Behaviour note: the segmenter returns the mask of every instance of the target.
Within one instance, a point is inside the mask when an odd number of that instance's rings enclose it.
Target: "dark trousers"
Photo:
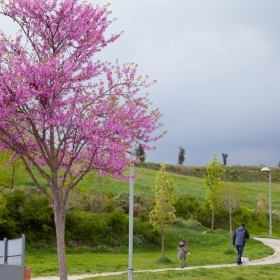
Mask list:
[[[244,246],[242,245],[236,245],[236,248],[238,253],[237,264],[242,264],[242,263],[241,259],[244,248]]]

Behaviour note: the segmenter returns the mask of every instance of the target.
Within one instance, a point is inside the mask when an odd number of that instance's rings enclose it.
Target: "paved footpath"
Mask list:
[[[275,253],[269,257],[258,260],[249,261],[247,264],[248,266],[257,265],[263,265],[280,263],[280,240],[276,239],[262,238],[255,238],[255,239],[260,241],[274,249]],[[134,271],[135,273],[146,272],[156,272],[172,270],[188,270],[200,268],[210,268],[227,267],[236,266],[235,262],[234,264],[211,265],[203,266],[197,266],[182,268],[184,269],[178,268],[171,268],[152,270],[148,270]],[[114,272],[94,274],[90,274],[76,275],[68,276],[68,280],[76,280],[85,279],[91,277],[110,276],[114,275],[118,275],[127,273],[127,271],[122,271],[120,272]],[[48,277],[42,277],[30,278],[33,280],[60,280],[60,277],[50,276]]]

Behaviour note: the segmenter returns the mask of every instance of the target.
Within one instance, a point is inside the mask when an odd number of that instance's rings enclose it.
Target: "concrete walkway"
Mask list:
[[[249,261],[247,264],[248,266],[257,265],[263,265],[280,263],[280,240],[276,239],[262,238],[255,238],[255,239],[260,241],[274,249],[275,253],[269,257],[258,260]],[[188,270],[200,268],[208,268],[229,267],[236,266],[235,262],[234,264],[211,265],[187,267],[182,269],[180,268],[171,268],[152,270],[148,270],[134,271],[135,273],[146,272],[156,272],[172,270]],[[110,276],[114,275],[118,275],[127,273],[127,271],[122,271],[120,272],[112,272],[106,273],[92,274],[76,275],[68,276],[68,280],[78,280],[85,279],[91,277]],[[33,280],[60,280],[60,277],[51,276],[49,277],[44,277],[30,278]]]

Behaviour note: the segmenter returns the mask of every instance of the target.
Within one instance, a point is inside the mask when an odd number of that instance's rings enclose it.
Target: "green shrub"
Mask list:
[[[136,217],[141,213],[148,215],[153,209],[154,205],[154,199],[148,196],[146,196],[142,194],[135,194],[133,200],[134,198],[134,217]],[[123,192],[121,193],[115,197],[113,199],[118,202],[119,206],[118,210],[124,212],[122,213],[128,214],[129,212],[129,193],[127,192]]]
[[[108,199],[108,197],[102,206],[102,211],[108,213],[114,212],[115,210],[119,208],[119,204],[118,201],[112,200],[114,199]]]
[[[87,243],[88,242],[94,245],[99,243],[99,242],[107,232],[107,226],[106,222],[99,217],[99,215],[88,212],[81,211],[77,212],[71,213],[66,216],[66,228],[65,233],[66,241],[71,240],[75,240],[79,242]]]
[[[66,240],[69,241],[74,240],[83,244],[90,244],[94,246],[105,244],[112,246],[121,245],[122,241],[121,236],[127,232],[128,226],[128,218],[125,214],[116,211],[111,213],[107,213],[97,214],[81,211],[67,215],[66,220]]]
[[[3,202],[1,203],[2,207],[0,217],[0,237],[5,238],[12,238],[20,236],[24,233],[28,242],[34,242],[45,239],[53,239],[55,235],[53,217],[53,212],[49,203],[45,197],[33,188],[17,187],[14,189],[1,189],[2,194],[1,197]]]
[[[34,196],[30,196],[26,199],[25,204],[22,210],[22,222],[23,230],[27,237],[28,241],[33,241],[31,242],[42,240],[42,239],[46,240],[53,240],[55,235],[55,228],[54,224],[53,211],[50,204],[46,198],[42,195],[38,195]]]
[[[154,208],[154,199],[148,196],[146,196],[142,194],[137,194],[135,195],[134,196],[134,201],[135,205],[139,205],[141,209],[138,212],[136,216],[135,212],[135,208],[134,211],[134,215],[136,218],[139,214],[143,213],[141,214],[149,215],[149,214]]]
[[[31,196],[27,199],[25,204],[22,210],[23,223],[31,229],[36,231],[38,230],[42,230],[43,225],[48,225],[52,224],[53,226],[53,213],[52,208],[50,204],[46,198],[42,195],[38,195],[40,196]]]
[[[27,196],[23,189],[17,188],[13,190],[8,189],[4,191],[3,195],[6,199],[6,206],[9,212],[9,216],[16,222],[18,223],[21,221],[22,215],[22,210]]]
[[[176,210],[176,216],[179,217],[180,217],[186,220],[191,218],[196,219],[198,214],[202,211],[202,206],[196,199],[189,195],[181,197],[179,197],[179,199],[174,206]]]
[[[134,227],[135,237],[138,238],[134,240],[135,244],[141,247],[154,247],[154,245],[159,245],[161,240],[161,236],[158,231],[155,230],[150,222],[137,218],[135,218],[134,221]]]
[[[122,234],[126,233],[128,228],[128,216],[120,212],[116,211],[115,211],[111,213],[110,213],[106,216],[107,224],[112,235],[114,237],[120,236]]]
[[[9,238],[15,237],[17,235],[16,230],[16,223],[9,215],[9,211],[7,207],[6,206],[6,198],[2,195],[0,195],[0,239]]]
[[[127,192],[123,192],[119,194],[113,198],[114,200],[118,202],[119,206],[118,210],[126,214],[130,213],[129,212],[129,193]]]

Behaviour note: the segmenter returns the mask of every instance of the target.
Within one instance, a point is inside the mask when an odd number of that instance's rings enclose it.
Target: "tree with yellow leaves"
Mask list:
[[[214,155],[213,159],[209,165],[207,165],[207,174],[208,175],[204,176],[204,180],[205,184],[209,187],[209,191],[206,194],[206,199],[209,203],[211,208],[212,214],[211,228],[213,231],[214,227],[214,223],[215,209],[217,204],[216,197],[216,190],[222,182],[221,179],[225,171],[221,164],[217,162],[216,155]]]
[[[162,163],[160,163],[161,168],[156,176],[155,187],[155,205],[154,210],[151,211],[149,215],[150,217],[150,221],[156,230],[157,230],[161,233],[162,241],[162,259],[164,259],[164,235],[166,227],[170,224],[174,223],[176,220],[175,210],[174,205],[178,199],[174,193],[174,187],[172,178],[168,176],[165,170],[165,165]]]

